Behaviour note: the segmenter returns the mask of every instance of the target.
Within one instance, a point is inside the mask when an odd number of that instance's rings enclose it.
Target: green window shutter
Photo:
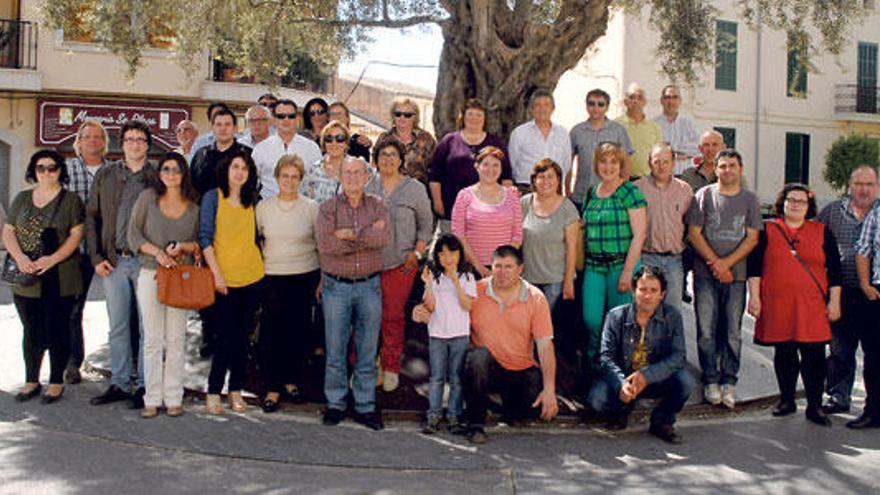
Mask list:
[[[790,97],[807,98],[807,84],[808,72],[806,63],[807,49],[807,39],[804,33],[789,33],[788,38],[787,82],[786,94]]]
[[[716,48],[715,75],[715,88],[718,90],[736,91],[737,69],[737,23],[735,22],[718,20],[716,24]]]
[[[736,129],[727,127],[714,127],[714,130],[718,132],[722,135],[725,147],[736,149]]]
[[[809,158],[810,136],[806,134],[794,133],[786,133],[785,183],[798,182],[808,184],[809,180]]]

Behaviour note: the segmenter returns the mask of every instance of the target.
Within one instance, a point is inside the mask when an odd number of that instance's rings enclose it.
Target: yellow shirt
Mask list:
[[[646,118],[637,124],[625,114],[616,121],[626,129],[635,152],[631,157],[632,163],[632,175],[642,177],[649,175],[650,171],[648,163],[651,148],[661,141],[661,130],[657,123]]]
[[[230,204],[220,191],[218,191],[218,205],[213,246],[219,267],[228,287],[242,287],[255,283],[264,277],[263,261],[260,251],[255,242],[255,216],[253,207],[244,208]]]

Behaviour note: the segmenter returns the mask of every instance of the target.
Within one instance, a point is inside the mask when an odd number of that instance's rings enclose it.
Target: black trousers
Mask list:
[[[229,371],[229,391],[241,391],[244,387],[246,378],[247,360],[251,335],[255,329],[256,315],[262,295],[261,283],[257,282],[247,286],[235,288],[229,287],[227,296],[218,293],[213,309],[216,320],[217,339],[208,380],[208,394],[218,394],[222,391],[227,371]]]
[[[87,301],[90,285],[95,273],[95,271],[88,256],[83,255],[81,258],[81,272],[83,284],[83,290],[82,294],[75,296],[69,322],[70,334],[70,351],[69,355],[68,366],[78,368],[83,364],[84,357],[83,316],[84,307]]]
[[[317,344],[317,331],[312,318],[312,309],[315,298],[315,291],[320,280],[320,270],[302,274],[288,275],[266,275],[263,281],[263,308],[260,329],[260,343],[261,367],[268,392],[280,392],[285,384],[294,384],[301,385],[308,358]]]
[[[50,360],[50,384],[63,384],[63,373],[68,361],[70,342],[69,322],[74,303],[74,297],[34,298],[23,297],[14,295],[14,303],[23,327],[23,351],[27,383],[39,383],[40,369],[44,354],[48,349]]]
[[[787,342],[775,344],[774,368],[780,392],[781,400],[794,402],[797,379],[799,372],[803,381],[807,399],[807,409],[815,409],[820,407],[826,372],[825,359],[825,343],[808,343]]]
[[[503,414],[506,420],[513,421],[536,416],[538,411],[530,407],[541,391],[542,379],[540,368],[534,367],[519,371],[506,370],[496,361],[486,347],[476,347],[468,350],[465,360],[463,386],[466,403],[466,417],[471,427],[480,427],[484,425],[488,408],[489,394],[494,391],[499,392],[502,398]]]

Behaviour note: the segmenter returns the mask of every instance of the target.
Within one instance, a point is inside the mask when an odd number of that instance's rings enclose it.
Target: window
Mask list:
[[[805,184],[809,184],[809,158],[810,136],[806,134],[794,133],[786,133],[785,183],[796,182],[800,182]]]
[[[737,23],[728,21],[723,21],[719,20],[716,24],[716,52],[715,75],[715,89],[722,90],[736,91],[737,65]]]
[[[795,32],[788,35],[787,85],[786,93],[788,97],[807,98],[807,79],[808,75],[807,60],[808,41],[804,32]]]
[[[726,148],[736,148],[736,128],[720,127],[714,127],[714,130],[718,132],[722,135],[724,143]]]
[[[859,42],[858,46],[856,111],[862,113],[878,113],[877,101],[878,91],[877,71],[878,59],[878,44],[874,43]]]

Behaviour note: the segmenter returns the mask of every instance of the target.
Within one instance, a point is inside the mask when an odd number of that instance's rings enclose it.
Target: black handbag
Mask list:
[[[30,286],[36,284],[40,279],[38,275],[27,273],[21,271],[12,255],[7,252],[0,275],[0,279],[8,283],[24,287]],[[66,190],[62,189],[59,197],[53,209],[46,227],[41,235],[41,242],[44,248],[46,244],[53,244],[52,238],[54,237],[55,248],[50,251],[51,253],[57,248],[58,240],[57,230],[51,226],[55,219],[63,201]]]

